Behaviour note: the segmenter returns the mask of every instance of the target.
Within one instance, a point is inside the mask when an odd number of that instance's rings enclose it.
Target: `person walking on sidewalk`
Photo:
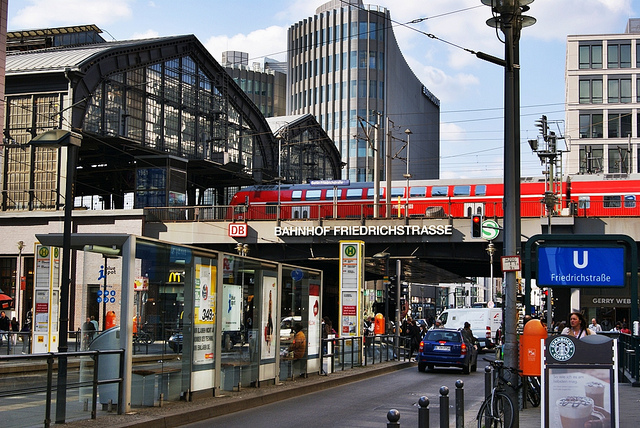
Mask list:
[[[570,315],[570,326],[563,329],[561,334],[566,335],[573,335],[576,339],[580,339],[588,335],[594,334],[588,327],[585,319],[582,313],[576,312],[572,312]]]

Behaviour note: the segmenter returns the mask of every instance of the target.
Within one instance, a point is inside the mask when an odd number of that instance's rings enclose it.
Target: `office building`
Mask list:
[[[338,148],[345,166],[341,178],[356,181],[372,181],[374,177],[374,157],[379,144],[381,158],[380,169],[384,178],[384,155],[388,143],[394,153],[399,152],[399,156],[392,161],[391,179],[401,180],[406,172],[404,141],[410,138],[410,173],[415,180],[439,178],[439,100],[418,79],[408,65],[399,48],[394,34],[390,11],[379,6],[365,5],[359,0],[342,1],[334,0],[319,6],[315,15],[290,26],[288,33],[288,90],[290,114],[313,114]],[[379,126],[377,139],[371,129],[375,123]],[[405,130],[412,131],[409,138]]]
[[[570,151],[567,156],[566,172],[585,174],[622,174],[639,172],[640,148],[638,144],[640,133],[640,28],[640,19],[629,19],[625,32],[620,34],[594,35],[573,35],[567,37],[566,68],[566,135],[570,142]]]

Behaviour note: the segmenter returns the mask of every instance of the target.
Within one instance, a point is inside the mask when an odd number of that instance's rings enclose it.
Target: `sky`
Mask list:
[[[479,59],[469,51],[486,53],[504,59],[503,34],[486,25],[492,11],[479,0],[378,0],[364,3],[386,7],[390,12],[400,49],[415,74],[428,89],[440,99],[440,178],[503,177],[504,68]],[[194,34],[219,62],[223,50],[247,51],[250,63],[265,56],[284,61],[286,57],[286,34],[290,26],[314,15],[323,0],[180,0],[9,0],[8,31],[89,24],[101,27],[105,40],[123,40],[187,34]],[[534,122],[546,114],[556,135],[573,136],[578,131],[564,128],[564,73],[567,35],[622,34],[629,18],[640,18],[640,0],[534,0],[526,14],[538,20],[533,26],[523,29],[520,40],[521,176],[541,176],[543,169],[537,156],[532,152],[526,140],[536,138],[539,132]]]

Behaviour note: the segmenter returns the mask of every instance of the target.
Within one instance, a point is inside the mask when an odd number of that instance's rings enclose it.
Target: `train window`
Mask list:
[[[375,188],[368,188],[367,191],[367,198],[369,199],[373,199],[374,193]],[[385,196],[383,194],[383,188],[380,188],[379,191],[379,196],[381,197]]]
[[[308,200],[320,200],[321,194],[321,190],[307,190],[306,193],[305,199]]]
[[[325,200],[333,200],[334,198],[334,194],[337,195],[338,199],[340,196],[340,191],[339,189],[336,193],[333,189],[328,189],[325,194]]]
[[[486,185],[476,185],[475,188],[475,195],[478,196],[486,196]]]
[[[292,200],[301,200],[302,198],[302,191],[300,190],[293,190],[292,193]]]
[[[588,196],[580,196],[579,199],[578,203],[578,207],[581,209],[586,209],[590,208],[590,197]]]
[[[347,189],[347,193],[346,198],[349,199],[361,199],[362,197],[362,190],[361,188],[357,188],[355,189]]]
[[[622,206],[621,201],[621,196],[619,195],[605,195],[603,198],[603,207],[606,208],[619,208]]]
[[[425,197],[426,195],[426,187],[419,186],[417,187],[411,187],[410,190],[410,196],[413,197]]]
[[[447,196],[448,194],[448,187],[446,186],[433,186],[432,189],[431,196],[434,197]]]
[[[453,196],[469,196],[470,194],[470,186],[468,185],[458,185],[453,187]]]
[[[636,208],[636,199],[635,195],[625,195],[624,198],[624,207],[627,208]]]
[[[404,188],[392,188],[391,191],[391,196],[392,198],[403,197],[404,195]]]

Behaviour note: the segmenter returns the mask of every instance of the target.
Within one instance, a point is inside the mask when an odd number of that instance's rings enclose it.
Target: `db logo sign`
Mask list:
[[[248,232],[248,228],[247,224],[243,223],[231,223],[233,224],[229,224],[228,235],[230,237],[247,237]]]

